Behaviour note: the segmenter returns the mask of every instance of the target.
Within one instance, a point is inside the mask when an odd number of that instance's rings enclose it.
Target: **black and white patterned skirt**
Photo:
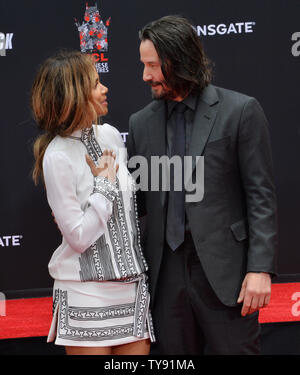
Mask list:
[[[70,281],[61,281],[55,280],[53,291],[53,317],[47,341],[50,342],[54,341],[56,345],[71,346],[91,346],[95,347],[111,346],[125,344],[144,339],[149,338],[152,342],[155,341],[151,316],[149,309],[149,294],[145,275],[140,275],[139,277],[129,281],[84,282]]]

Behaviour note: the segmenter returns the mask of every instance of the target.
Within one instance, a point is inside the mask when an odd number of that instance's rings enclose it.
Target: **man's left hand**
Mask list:
[[[248,315],[268,305],[270,301],[271,293],[271,276],[267,273],[262,272],[258,273],[250,272],[246,274],[246,275],[242,285],[239,297],[237,301],[239,303],[243,303],[241,313],[242,317]]]

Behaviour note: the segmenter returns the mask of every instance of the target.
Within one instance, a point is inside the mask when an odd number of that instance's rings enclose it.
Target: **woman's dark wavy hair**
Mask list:
[[[184,96],[190,93],[201,92],[211,81],[211,65],[209,60],[205,54],[200,39],[191,23],[185,17],[174,15],[169,15],[161,18],[146,25],[143,29],[139,31],[139,37],[141,41],[150,40],[154,45],[161,61],[161,69],[167,84],[177,95]]]

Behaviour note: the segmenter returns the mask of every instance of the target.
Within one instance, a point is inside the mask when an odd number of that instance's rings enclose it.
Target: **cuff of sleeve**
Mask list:
[[[116,197],[118,193],[118,191],[115,185],[116,184],[111,183],[107,178],[100,176],[98,176],[94,178],[94,184],[93,193],[100,193],[106,197],[109,201],[113,202]]]

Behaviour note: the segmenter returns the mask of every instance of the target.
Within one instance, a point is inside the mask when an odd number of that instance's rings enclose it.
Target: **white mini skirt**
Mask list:
[[[53,317],[48,337],[47,342],[53,342],[58,345],[69,346],[74,346],[99,347],[121,345],[149,338],[153,343],[155,340],[152,321],[149,305],[150,299],[145,274],[129,281],[79,282],[81,281],[61,281],[55,280],[53,290]]]

